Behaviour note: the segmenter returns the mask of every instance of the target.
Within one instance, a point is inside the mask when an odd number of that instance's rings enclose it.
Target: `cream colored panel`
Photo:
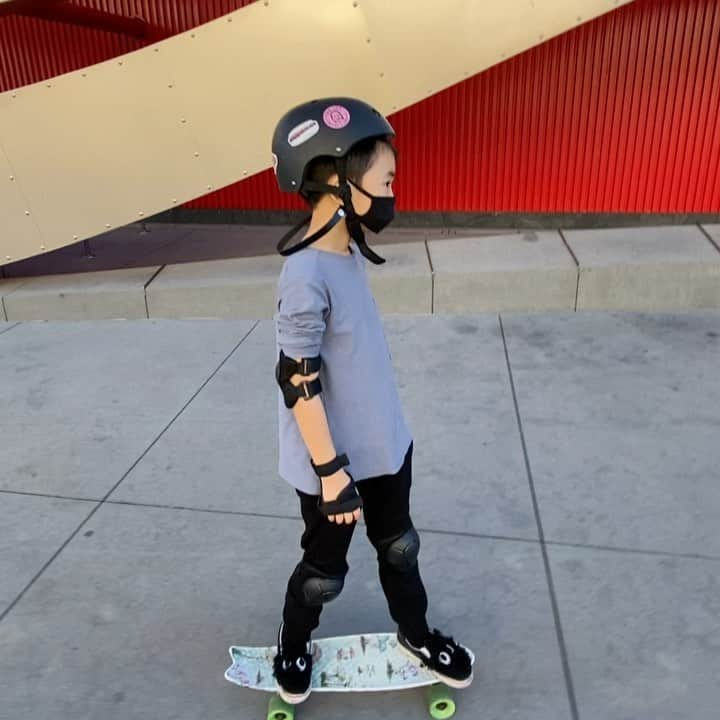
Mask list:
[[[22,193],[19,181],[4,152],[0,145],[0,250],[4,251],[0,259],[0,265],[11,261],[5,250],[13,244],[24,248],[27,255],[34,255],[44,252],[39,231],[29,210],[29,205]],[[2,96],[0,96],[0,115],[2,112]]]
[[[270,141],[275,124],[285,110],[310,98],[342,94],[364,98],[385,113],[400,109],[579,24],[611,10],[629,0],[507,0],[503,3],[466,0],[260,0],[252,5],[157,44],[98,65],[0,95],[0,145],[5,152],[0,171],[13,167],[15,186],[0,196],[0,264],[61,247],[165,210],[270,167]]]
[[[632,0],[506,0],[500,3],[481,0],[450,1],[420,0],[411,3],[382,0],[357,0],[367,18],[369,43],[377,50],[381,62],[382,82],[386,84],[392,102],[381,109],[386,113],[401,109],[583,23]]]
[[[176,72],[173,79],[197,146],[212,168],[214,186],[222,187],[270,167],[272,133],[280,116],[291,107],[316,96],[349,94],[380,101],[376,53],[366,42],[366,21],[351,0],[274,0],[268,4],[260,0],[244,9],[185,33],[187,42],[166,43],[163,51]],[[188,55],[197,59],[187,63]]]
[[[0,95],[0,137],[48,251],[146,217],[209,191],[210,170],[202,164],[180,112],[163,53],[147,48],[98,65]],[[28,248],[28,235],[7,237],[3,232],[2,258],[20,259],[37,253],[36,246]]]

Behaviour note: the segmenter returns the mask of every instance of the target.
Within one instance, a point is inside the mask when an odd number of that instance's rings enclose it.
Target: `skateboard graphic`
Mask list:
[[[407,653],[399,644],[394,633],[380,633],[324,638],[312,641],[312,655],[313,661],[311,682],[312,692],[353,692],[385,691],[429,686],[427,695],[428,709],[431,716],[440,720],[451,717],[455,712],[455,705],[450,689],[444,684],[416,658]],[[229,649],[233,664],[224,672],[227,680],[243,687],[275,693],[269,703],[267,720],[294,720],[295,705],[287,704],[277,693],[276,680],[272,673],[272,665],[277,647],[251,647],[231,646]]]

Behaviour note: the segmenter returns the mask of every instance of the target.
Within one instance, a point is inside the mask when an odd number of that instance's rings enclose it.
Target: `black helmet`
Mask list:
[[[374,108],[361,100],[347,97],[332,97],[310,101],[297,106],[285,113],[278,123],[273,134],[272,147],[274,169],[280,190],[297,193],[301,190],[316,190],[336,194],[342,198],[344,204],[321,230],[289,250],[281,250],[287,242],[308,221],[309,217],[290,231],[278,244],[278,251],[283,255],[288,255],[305,247],[327,232],[341,219],[345,216],[351,234],[358,244],[362,254],[377,265],[385,261],[367,247],[359,219],[352,206],[350,188],[347,182],[345,170],[345,157],[355,143],[374,137],[394,136],[395,132],[387,119]],[[307,181],[306,176],[307,168],[312,161],[323,156],[335,157],[340,187]]]

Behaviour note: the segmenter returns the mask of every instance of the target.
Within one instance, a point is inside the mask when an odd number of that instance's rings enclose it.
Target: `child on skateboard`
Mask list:
[[[385,261],[366,245],[362,226],[378,233],[391,222],[394,212],[393,180],[396,169],[396,151],[391,141],[395,133],[387,120],[370,105],[354,98],[328,98],[301,104],[285,114],[277,125],[272,141],[275,171],[280,190],[299,193],[313,209],[304,239],[288,251],[282,249],[308,220],[293,228],[278,244],[279,253],[287,257],[279,278],[276,326],[279,433],[279,474],[296,489],[305,526],[300,543],[304,554],[288,580],[273,669],[281,697],[288,703],[302,702],[309,695],[312,664],[310,636],[319,623],[322,606],[340,595],[348,569],[346,556],[360,511],[364,512],[367,536],[376,549],[380,582],[403,650],[418,658],[449,686],[466,687],[472,680],[472,661],[467,649],[436,629],[431,633],[426,621],[427,598],[417,563],[420,542],[409,512],[413,443],[399,400],[392,363],[378,310],[368,284],[363,257],[378,265]]]

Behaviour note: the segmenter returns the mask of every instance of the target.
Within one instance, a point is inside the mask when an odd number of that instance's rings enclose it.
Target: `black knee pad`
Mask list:
[[[331,601],[339,595],[344,585],[344,574],[336,575],[325,573],[309,563],[301,561],[296,568],[291,579],[297,596],[306,606],[319,606]]]
[[[392,567],[402,572],[406,572],[413,568],[416,564],[420,546],[420,539],[414,527],[412,525],[409,529],[400,535],[382,540],[377,543],[378,555],[381,562],[385,562]]]

